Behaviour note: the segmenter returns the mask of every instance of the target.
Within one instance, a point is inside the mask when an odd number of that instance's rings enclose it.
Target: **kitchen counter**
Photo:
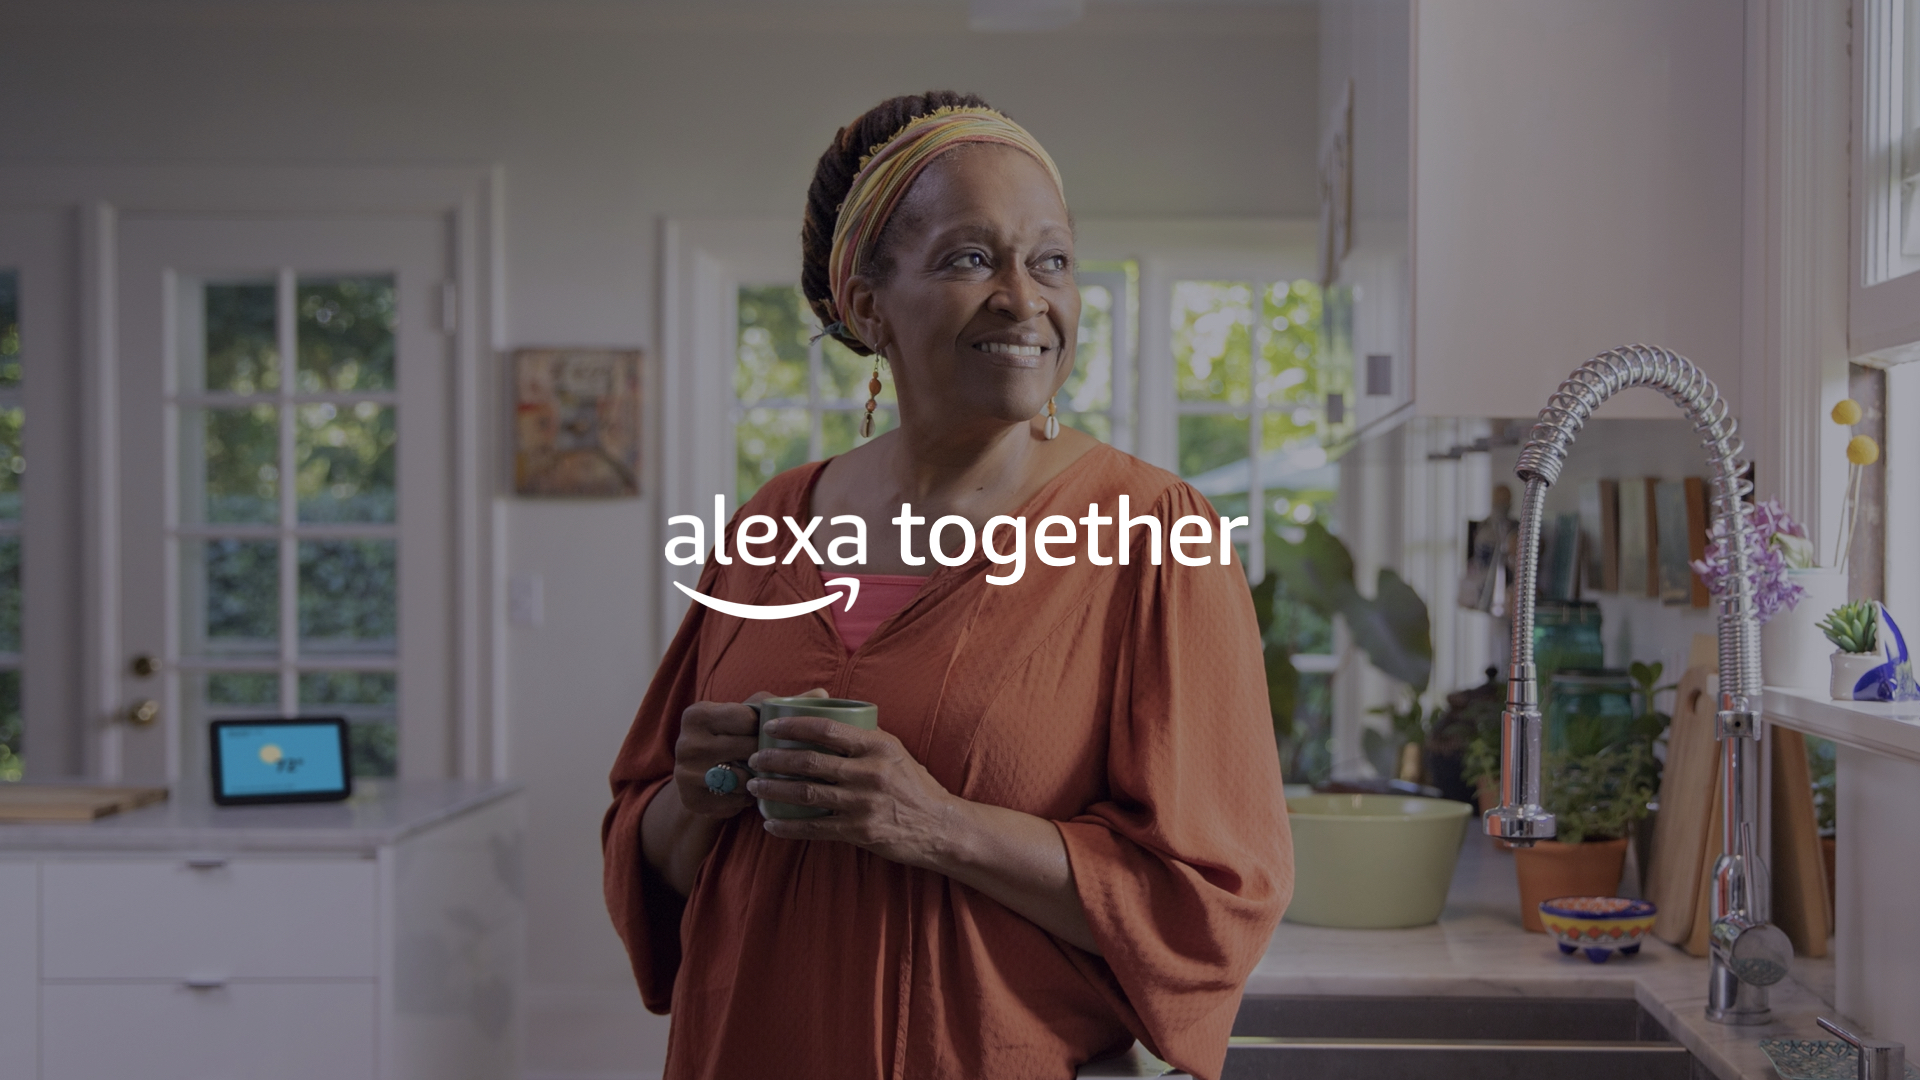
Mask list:
[[[1814,1025],[1816,1015],[1834,1016],[1832,961],[1796,959],[1791,977],[1772,989],[1773,1023],[1759,1027],[1730,1027],[1705,1020],[1707,962],[1657,940],[1650,940],[1636,957],[1616,956],[1597,966],[1580,955],[1561,955],[1551,937],[1522,931],[1513,856],[1478,832],[1468,834],[1442,917],[1436,925],[1404,930],[1339,930],[1282,923],[1248,984],[1248,995],[1375,995],[1633,997],[1720,1080],[1775,1080],[1777,1074],[1757,1044],[1762,1038],[1830,1038]]]
[[[217,854],[256,851],[316,853],[338,852],[370,854],[379,847],[393,845],[442,822],[512,795],[520,785],[497,781],[429,780],[360,780],[353,796],[344,802],[227,807],[215,806],[206,792],[177,787],[163,803],[81,824],[0,824],[0,852],[160,851]]]
[[[262,1061],[297,1063],[275,1074],[337,1080],[518,1080],[524,952],[525,799],[510,782],[362,781],[349,801],[221,808],[190,787],[175,790],[170,801],[85,824],[0,825],[0,911],[6,911],[8,934],[0,934],[0,1072],[63,1080],[116,1076],[260,1076]]]

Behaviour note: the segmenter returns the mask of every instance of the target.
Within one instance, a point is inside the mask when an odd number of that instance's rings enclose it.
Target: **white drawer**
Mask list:
[[[37,1077],[35,1043],[38,994],[39,941],[36,932],[38,906],[38,866],[31,862],[0,859],[0,1008],[0,1077]]]
[[[42,867],[42,976],[48,978],[188,978],[374,977],[377,973],[376,865],[369,859],[249,859],[245,857],[196,865],[180,859],[47,861]]]
[[[44,984],[42,993],[41,1038],[42,1080],[105,1080],[117,1077],[168,1080],[374,1080],[376,1072],[376,989],[372,981],[293,983],[232,983],[217,989],[191,989],[179,983],[122,983]]]

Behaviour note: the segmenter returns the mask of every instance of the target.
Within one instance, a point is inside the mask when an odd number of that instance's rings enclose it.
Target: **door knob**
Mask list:
[[[159,717],[160,707],[158,702],[152,699],[146,699],[138,702],[129,709],[126,718],[128,722],[136,726],[143,727],[150,725]]]
[[[130,668],[133,675],[139,678],[148,678],[157,673],[160,667],[159,661],[151,655],[143,653],[135,656],[130,663]]]

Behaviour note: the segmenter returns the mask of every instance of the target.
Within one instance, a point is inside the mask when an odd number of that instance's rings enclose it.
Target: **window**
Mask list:
[[[186,709],[200,721],[257,715],[342,715],[350,721],[355,775],[392,776],[397,766],[398,513],[396,479],[395,285],[392,276],[319,278],[283,271],[271,277],[181,282],[175,311],[180,368],[171,402],[179,447],[177,525],[180,656]]]
[[[820,326],[796,285],[744,286],[738,290],[738,318],[733,417],[736,447],[736,503],[744,502],[767,481],[784,470],[848,450],[857,443],[874,359],[857,355],[835,339],[820,336]],[[897,424],[897,404],[892,383],[882,365],[882,389],[873,427],[876,435]]]
[[[1265,553],[1269,544],[1298,541],[1307,522],[1330,520],[1339,474],[1323,448],[1327,430],[1321,339],[1324,301],[1319,286],[1308,280],[1268,282],[1181,280],[1172,284],[1170,324],[1174,365],[1179,472],[1224,515],[1249,517],[1242,554],[1250,579],[1257,583],[1265,577]],[[1290,599],[1276,582],[1272,618],[1263,630],[1268,644],[1288,651],[1299,677],[1292,734],[1282,742],[1283,762],[1289,777],[1323,778],[1331,768],[1331,681],[1338,664],[1331,622],[1303,603]]]
[[[1920,236],[1920,0],[1863,0],[1854,6],[1852,51],[1856,79],[1852,141],[1853,265],[1849,283],[1848,328],[1849,350],[1856,358],[1871,357],[1884,364],[1920,359]]]
[[[23,776],[22,645],[22,533],[23,513],[20,478],[24,470],[21,337],[19,315],[19,276],[16,271],[0,270],[0,782],[17,781]]]
[[[1135,302],[1139,272],[1133,262],[1082,263],[1076,275],[1082,298],[1075,367],[1055,401],[1060,421],[1124,450],[1132,449],[1132,407],[1134,386],[1131,343],[1133,339]]]

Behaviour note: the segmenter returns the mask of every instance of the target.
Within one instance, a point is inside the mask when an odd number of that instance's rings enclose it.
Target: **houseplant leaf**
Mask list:
[[[1393,571],[1382,567],[1377,578],[1376,594],[1371,600],[1355,595],[1341,611],[1355,642],[1380,672],[1409,686],[1416,697],[1426,691],[1431,674],[1433,652],[1428,611],[1423,599]]]
[[[1342,613],[1351,602],[1359,598],[1354,582],[1354,565],[1350,554],[1343,543],[1315,521],[1305,526],[1305,536],[1297,543],[1273,543],[1268,548],[1268,567],[1284,582],[1289,594],[1328,619]]]
[[[1299,675],[1291,660],[1290,651],[1282,645],[1270,644],[1264,647],[1264,659],[1271,714],[1276,740],[1283,740],[1292,736],[1299,692]]]

